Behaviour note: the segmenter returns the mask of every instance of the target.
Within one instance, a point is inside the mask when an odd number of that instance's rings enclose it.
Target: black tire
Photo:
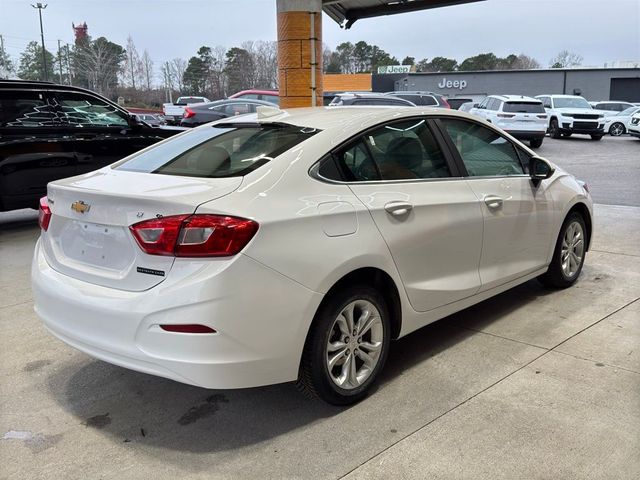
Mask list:
[[[565,132],[567,133],[562,133],[562,137],[567,138],[571,137],[572,136],[572,132]]]
[[[532,149],[536,149],[540,147],[541,146],[543,142],[543,138],[535,138],[537,139],[533,139],[529,140],[529,144]]]
[[[349,405],[359,402],[367,396],[385,364],[390,344],[391,328],[389,310],[383,297],[376,289],[367,285],[353,285],[332,293],[321,306],[316,314],[306,341],[301,361],[299,378],[297,384],[298,388],[308,396],[317,397],[333,405]],[[377,309],[380,314],[383,334],[378,360],[369,376],[362,384],[357,387],[346,389],[339,387],[331,378],[327,364],[327,345],[334,330],[334,323],[343,309],[356,300],[362,300],[372,303]]]
[[[560,132],[558,123],[557,119],[553,118],[552,118],[550,122],[549,131],[551,138],[556,139],[560,139],[561,137],[561,132]]]
[[[600,141],[603,137],[603,135],[602,134],[598,134],[596,135],[592,134],[591,137],[592,140],[596,141]]]
[[[565,288],[569,287],[575,283],[579,277],[583,267],[587,249],[587,231],[584,219],[578,212],[573,212],[568,215],[563,224],[557,239],[553,257],[546,273],[537,278],[544,286],[555,288]],[[562,243],[567,230],[574,222],[578,222],[582,229],[583,253],[577,271],[571,275],[567,275],[563,269],[562,264]]]
[[[611,126],[608,133],[612,136],[616,137],[619,136],[624,135],[626,132],[626,128],[624,124],[620,122],[616,122],[611,125]]]

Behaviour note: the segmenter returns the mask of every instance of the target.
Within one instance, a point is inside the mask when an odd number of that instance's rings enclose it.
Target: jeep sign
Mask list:
[[[405,73],[410,73],[412,66],[410,65],[392,65],[388,66],[378,66],[378,74],[384,74]]]
[[[448,80],[444,76],[440,83],[438,83],[438,87],[442,89],[446,88],[450,89],[452,88],[461,90],[467,87],[467,81],[465,80],[456,80],[454,81]]]

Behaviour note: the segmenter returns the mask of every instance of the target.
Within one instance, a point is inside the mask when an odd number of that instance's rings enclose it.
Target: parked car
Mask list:
[[[337,94],[329,104],[329,106],[417,106],[409,101],[401,98],[379,93],[368,92],[366,93],[345,93]]]
[[[542,144],[547,130],[547,115],[541,101],[534,98],[517,95],[489,95],[476,108],[472,108],[469,113],[476,115],[499,127],[516,138],[529,141],[531,148],[539,148]]]
[[[410,101],[418,106],[427,106],[437,108],[444,108],[448,109],[451,108],[444,96],[433,92],[423,91],[395,91],[391,92],[387,92],[386,95],[390,95]]]
[[[462,105],[469,102],[473,103],[476,101],[472,98],[455,97],[451,98],[446,99],[446,100],[452,110],[453,109],[459,110]]]
[[[182,96],[172,103],[163,103],[163,114],[167,123],[174,125],[178,125],[183,117],[184,110],[186,106],[201,103],[208,103],[212,101],[207,98],[199,96]]]
[[[230,96],[229,99],[243,99],[260,100],[267,101],[275,105],[279,105],[279,90],[264,90],[252,89],[238,92]]]
[[[591,240],[592,201],[586,185],[486,122],[447,109],[363,108],[303,108],[228,118],[200,127],[95,172],[51,183],[40,210],[41,236],[35,248],[31,279],[35,310],[50,332],[75,348],[110,363],[206,388],[227,389],[297,381],[300,388],[333,404],[350,404],[365,397],[382,372],[391,340],[536,277],[550,287],[567,288],[578,279]]]
[[[458,109],[459,111],[464,112],[470,112],[473,108],[477,108],[479,104],[479,103],[471,101],[472,102],[467,102],[462,104]]]
[[[590,135],[592,139],[597,141],[601,140],[605,133],[604,128],[604,123],[605,111],[595,110],[583,97],[571,95],[541,95],[535,97],[542,101],[549,120],[548,127],[548,131],[551,137],[555,139],[564,137],[568,137],[575,133]]]
[[[135,113],[131,115],[133,115],[138,122],[145,123],[151,126],[157,126],[166,125],[166,121],[161,115],[145,113]]]
[[[638,112],[633,115],[626,131],[630,134],[628,135],[634,136],[640,138],[640,112]]]
[[[24,208],[38,208],[38,201],[46,192],[47,182],[95,170],[184,130],[180,128],[154,127],[138,121],[135,116],[109,100],[93,92],[80,88],[45,82],[1,80],[0,85],[0,211]]]
[[[239,99],[230,99],[207,103],[194,105],[186,107],[181,124],[184,127],[192,127],[224,118],[255,112],[258,106],[265,106],[274,107],[274,104],[270,102],[257,100],[246,100],[241,98]]]
[[[606,116],[610,115],[614,115],[619,112],[623,111],[629,108],[634,106],[632,103],[620,101],[604,101],[600,102],[596,102],[595,105],[592,105],[594,109],[600,110],[604,112]]]
[[[633,106],[616,114],[605,117],[604,130],[613,136],[620,136],[627,133],[628,127],[633,115],[638,112],[640,112],[640,107]]]

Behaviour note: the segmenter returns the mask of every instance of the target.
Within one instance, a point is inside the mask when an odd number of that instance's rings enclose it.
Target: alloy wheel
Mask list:
[[[573,278],[579,271],[581,266],[585,248],[584,239],[584,233],[582,225],[578,222],[574,221],[567,226],[562,242],[561,251],[561,267],[564,274],[567,278]]]
[[[333,322],[326,345],[326,364],[329,376],[336,386],[346,390],[351,390],[360,386],[370,377],[379,361],[382,350],[384,335],[384,330],[380,313],[373,303],[366,300],[357,300],[346,305]]]
[[[625,133],[625,128],[623,124],[618,122],[615,122],[610,128],[609,133],[613,136],[620,136]]]

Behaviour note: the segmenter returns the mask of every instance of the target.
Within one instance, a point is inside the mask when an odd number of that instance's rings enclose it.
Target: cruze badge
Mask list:
[[[81,213],[83,214],[89,211],[91,206],[82,201],[77,201],[71,204],[71,209],[77,212],[77,213]]]

